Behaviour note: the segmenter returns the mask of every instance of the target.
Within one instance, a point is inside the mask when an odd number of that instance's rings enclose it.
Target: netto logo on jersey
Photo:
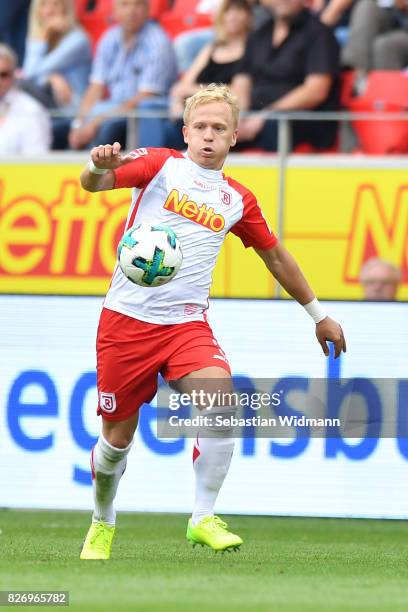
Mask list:
[[[180,194],[177,189],[173,189],[168,196],[164,205],[165,208],[178,214],[215,232],[220,232],[225,226],[225,220],[223,216],[215,213],[213,208],[209,207],[205,204],[198,205],[195,201],[188,199],[188,195],[184,194],[180,199]]]

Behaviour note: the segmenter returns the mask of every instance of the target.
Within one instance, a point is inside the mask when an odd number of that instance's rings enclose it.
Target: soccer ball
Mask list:
[[[156,287],[167,283],[172,280],[179,270],[182,262],[182,252],[180,243],[175,233],[170,227],[162,225],[151,225],[147,223],[141,223],[126,231],[119,243],[117,251],[118,260],[121,270],[130,281],[140,286],[147,287]]]

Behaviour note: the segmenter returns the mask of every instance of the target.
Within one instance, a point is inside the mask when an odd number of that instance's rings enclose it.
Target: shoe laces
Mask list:
[[[223,521],[222,520],[219,516],[208,517],[208,519],[205,519],[207,525],[211,530],[212,531],[216,531],[221,530],[226,531],[227,529],[227,523]]]
[[[104,551],[107,544],[109,544],[109,533],[106,527],[103,523],[96,523],[96,527],[95,532],[90,540],[90,544],[95,546],[98,550]]]

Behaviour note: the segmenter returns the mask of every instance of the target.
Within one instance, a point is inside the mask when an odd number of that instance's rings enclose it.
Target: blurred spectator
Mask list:
[[[174,46],[176,54],[179,73],[184,73],[192,64],[195,59],[203,48],[213,41],[214,31],[212,27],[201,27],[188,30],[177,35],[174,40]],[[195,9],[195,13],[208,15],[211,20],[215,17],[221,6],[222,0],[199,0]]]
[[[312,11],[318,14],[321,21],[327,25],[333,28],[337,39],[340,45],[344,46],[348,40],[350,11],[354,3],[359,0],[310,0],[308,5]]]
[[[1,2],[0,21],[0,41],[14,49],[18,57],[18,65],[21,66],[24,59],[25,39],[26,39],[28,15],[30,3],[31,0],[4,0]]]
[[[15,85],[15,71],[17,64],[17,57],[14,51],[8,46],[0,44],[0,155],[13,155],[17,154],[34,155],[46,152],[50,145],[50,123],[46,112],[38,102],[26,93],[17,89]]]
[[[304,8],[304,0],[263,0],[264,6],[270,9],[272,18],[249,38],[244,59],[242,73],[233,78],[232,87],[240,101],[241,110],[270,110],[281,111],[304,110],[338,110],[339,85],[338,81],[339,67],[339,51],[337,42],[330,28]],[[275,151],[277,147],[277,124],[275,120],[266,121],[259,118],[245,118],[240,121],[238,139],[244,146],[259,147],[269,151]],[[307,143],[318,149],[330,147],[335,144],[337,129],[336,122],[317,122],[297,121],[292,124],[292,142],[294,146],[303,143]]]
[[[90,143],[97,144],[119,141],[124,147],[126,144],[126,130],[127,122],[123,115],[137,108],[142,100],[148,97],[166,95],[170,86],[176,78],[176,63],[174,51],[171,43],[164,31],[156,24],[148,21],[148,0],[114,0],[114,16],[118,24],[107,31],[100,40],[95,57],[89,86],[82,101],[79,116],[74,120],[69,137],[70,146],[78,150]],[[108,97],[104,99],[106,89]]]
[[[360,276],[360,282],[363,288],[364,296],[365,300],[380,301],[395,300],[397,292],[401,279],[401,274],[399,269],[389,262],[376,258],[371,258],[364,263],[361,269]]]
[[[173,87],[170,91],[170,113],[174,121],[170,121],[166,119],[141,119],[139,123],[139,146],[168,146],[174,148],[184,148],[184,142],[181,130],[182,120],[177,120],[183,113],[185,99],[199,90],[201,84],[208,84],[213,82],[229,84],[232,80],[235,74],[239,73],[252,20],[251,3],[247,0],[224,0],[216,17],[215,26],[215,41],[207,45],[200,53],[189,69]],[[143,105],[144,109],[160,108],[164,110],[169,108],[169,100],[164,98],[153,101],[146,100]]]
[[[405,68],[408,64],[408,0],[359,0],[352,11],[348,44],[343,50],[342,57],[343,64],[358,70],[357,81],[357,93],[359,93],[358,78],[364,86],[363,76],[371,70],[400,70]]]
[[[330,27],[334,27],[341,23],[350,8],[353,4],[355,0],[311,0],[308,4],[311,10],[319,15],[321,21]]]
[[[32,0],[29,23],[29,28],[23,72],[25,81],[23,85],[25,90],[35,96],[46,106],[50,108],[60,107],[73,114],[77,112],[82,95],[87,88],[91,64],[91,47],[87,36],[77,25],[73,11],[72,0]]]
[[[179,72],[184,73],[198,56],[199,52],[206,46],[215,41],[215,31],[213,27],[201,28],[187,31],[180,34],[175,38],[174,43],[177,59]],[[257,0],[247,0],[252,6],[252,28],[256,31],[270,16],[269,12],[262,6],[257,3]],[[222,8],[222,0],[202,0],[198,3],[196,11],[201,12],[206,12],[216,19],[216,16]]]

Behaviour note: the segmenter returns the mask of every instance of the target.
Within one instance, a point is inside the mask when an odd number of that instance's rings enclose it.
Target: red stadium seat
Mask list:
[[[345,73],[343,78],[342,95],[342,105],[352,112],[401,112],[408,108],[408,74],[397,71],[375,71],[369,74],[366,88],[363,94],[359,96],[353,96],[354,73]],[[395,120],[383,121],[354,121],[353,126],[360,142],[362,152],[370,154],[395,154],[408,153],[408,122]]]
[[[149,0],[149,13],[150,19],[159,20],[162,14],[169,10],[169,0]]]
[[[212,15],[197,13],[196,8],[199,0],[175,0],[175,2],[172,9],[162,14],[159,19],[160,23],[172,39],[174,38],[179,34],[185,31],[192,30],[200,28],[211,27],[213,23],[213,19]]]
[[[92,48],[94,50],[100,37],[105,31],[108,28],[114,24],[114,20],[112,16],[113,6],[113,0],[75,0],[75,6],[77,18],[81,25],[87,32],[91,40]]]

